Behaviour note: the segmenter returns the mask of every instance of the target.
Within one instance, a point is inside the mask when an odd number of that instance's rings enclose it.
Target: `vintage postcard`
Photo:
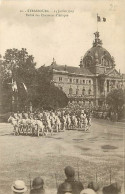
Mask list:
[[[124,194],[125,170],[125,142],[125,48],[125,2],[121,0],[79,0],[75,1],[69,0],[65,1],[61,0],[37,0],[0,0],[0,194],[20,193],[41,194],[55,193],[62,194],[66,193],[79,194]]]

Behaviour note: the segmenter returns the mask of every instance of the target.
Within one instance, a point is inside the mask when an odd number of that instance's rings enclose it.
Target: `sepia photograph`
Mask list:
[[[125,2],[121,0],[48,0],[0,0],[0,194],[91,194],[125,194],[125,84]]]

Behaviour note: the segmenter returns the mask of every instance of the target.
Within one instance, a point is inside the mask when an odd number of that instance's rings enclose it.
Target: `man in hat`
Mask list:
[[[30,194],[45,194],[45,191],[43,187],[44,186],[44,182],[42,178],[40,177],[36,177],[33,181],[32,186],[32,190],[31,188]]]
[[[103,187],[103,194],[120,194],[121,192],[121,184],[117,182],[113,183],[111,185]]]
[[[17,180],[12,184],[11,188],[14,194],[22,194],[26,192],[27,190],[27,188],[25,184],[22,180]]]
[[[73,194],[80,194],[80,193],[84,188],[81,182],[80,181],[76,181],[75,178],[75,171],[71,166],[67,166],[64,170],[65,174],[67,178],[64,183],[60,184],[58,189],[57,194],[62,194],[63,192],[63,184],[65,183],[69,183],[71,185],[72,191]]]
[[[93,181],[91,182],[89,182],[88,187],[90,189],[94,190],[95,192],[99,191],[100,187],[99,189],[99,184]]]

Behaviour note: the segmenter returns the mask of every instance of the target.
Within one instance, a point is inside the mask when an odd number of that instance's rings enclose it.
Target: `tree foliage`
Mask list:
[[[2,72],[3,78],[2,76],[3,81],[7,79],[13,77],[18,83],[18,80],[21,81],[19,80],[23,81],[28,84],[31,82],[31,77],[34,75],[36,63],[34,61],[34,57],[31,55],[29,55],[26,49],[22,48],[21,50],[15,49],[7,49],[3,58],[2,68]]]
[[[19,104],[20,104],[20,107],[24,108],[24,106],[27,106],[29,102],[33,102],[32,103],[35,108],[43,107],[48,108],[52,108],[63,107],[67,105],[68,101],[68,100],[64,92],[62,91],[51,82],[52,78],[52,72],[49,68],[49,67],[42,66],[38,69],[36,69],[36,63],[34,62],[34,58],[33,56],[28,54],[27,50],[24,47],[20,50],[13,48],[15,49],[7,49],[4,56],[3,57],[3,61],[2,59],[0,65],[1,73],[2,91],[3,97],[2,99],[3,103],[3,107],[9,107],[8,110],[12,108],[11,106],[12,104],[12,95],[15,95],[15,99],[17,99]],[[12,88],[12,81],[15,80],[18,88],[18,93],[13,93]],[[27,92],[24,88],[23,82],[27,86]]]
[[[7,49],[3,58],[1,65],[1,73],[2,91],[2,97],[3,107],[4,107],[8,106],[8,110],[9,109],[13,108],[10,105],[12,101],[12,95],[15,95],[15,98],[18,98],[19,103],[25,102],[26,104],[27,98],[27,94],[22,84],[23,83],[25,84],[27,88],[29,88],[31,84],[33,79],[36,72],[35,65],[36,67],[36,63],[34,62],[34,58],[33,56],[28,54],[27,50],[23,48],[20,50],[13,48],[15,49]],[[18,89],[18,94],[13,94],[12,89],[12,82],[15,81],[17,85]]]
[[[52,74],[51,70],[47,67],[41,66],[37,71],[37,76],[35,82],[36,85],[35,85],[33,89],[34,91],[31,92],[32,97],[29,98],[32,99],[32,100],[34,107],[40,108],[41,107],[47,109],[53,109],[61,107],[61,108],[67,106],[68,102],[68,99],[65,93],[53,84],[52,79]]]
[[[123,107],[125,103],[125,90],[121,89],[115,89],[111,91],[107,96],[106,101],[107,103],[110,107],[112,111],[118,113],[119,116],[121,116],[123,109]]]

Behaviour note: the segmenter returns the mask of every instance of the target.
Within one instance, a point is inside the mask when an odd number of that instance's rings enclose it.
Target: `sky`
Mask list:
[[[125,38],[124,34],[125,28],[125,1],[105,0],[76,0],[78,1],[69,0],[65,1],[65,0],[52,1],[44,0],[18,0],[14,1],[8,0],[0,0],[0,54],[4,55],[6,49],[15,48],[19,49],[26,48],[29,54],[34,56],[34,59],[38,67],[45,64],[46,66],[51,64],[54,57],[58,65],[59,64],[62,65],[79,66],[81,57],[83,57],[87,50],[91,48],[94,37],[93,33],[97,31],[97,13],[101,18],[104,17],[106,18],[106,22],[102,22],[98,23],[98,29],[100,33],[100,38],[103,43],[103,47],[109,51],[111,55],[115,58],[116,68],[117,70],[121,69],[121,73],[125,73]],[[57,17],[53,16],[35,16],[35,14],[57,14],[53,10],[57,11],[59,10],[62,15]],[[42,12],[29,12],[26,10],[42,10]],[[26,16],[26,14],[34,14],[34,16]],[[45,13],[45,10],[50,11]],[[72,13],[67,13],[68,10]]]

